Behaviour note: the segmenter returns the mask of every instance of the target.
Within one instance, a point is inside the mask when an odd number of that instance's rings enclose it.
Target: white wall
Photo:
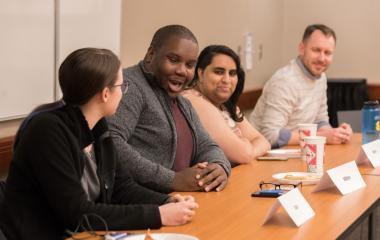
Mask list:
[[[380,7],[380,1],[376,0],[320,0],[316,1],[306,0],[210,0],[203,1],[165,0],[154,1],[150,0],[122,0],[121,57],[124,67],[137,63],[144,55],[153,34],[160,27],[167,24],[182,24],[190,28],[197,37],[201,48],[209,44],[225,44],[237,51],[240,47],[242,55],[244,44],[244,34],[252,32],[254,41],[253,69],[247,73],[247,82],[245,90],[249,90],[262,87],[266,80],[279,68],[297,55],[297,47],[305,27],[309,24],[319,22],[330,26],[336,31],[338,39],[334,61],[328,72],[328,77],[366,77],[371,84],[380,84],[380,75],[377,58],[380,54],[378,44],[380,40],[380,15],[378,11]],[[0,123],[0,137],[4,135],[4,127],[13,126],[16,130],[19,120],[12,123]],[[74,15],[66,18],[69,22],[72,16],[79,24],[86,20]],[[263,58],[259,59],[259,45],[263,45]],[[103,0],[81,0],[88,3],[92,1],[96,3]],[[88,42],[90,43],[97,36],[91,36]],[[0,84],[0,94],[5,88]],[[76,0],[69,0],[76,3]],[[0,0],[4,2],[9,0]]]
[[[367,78],[368,82],[374,84],[380,84],[380,79],[379,62],[380,50],[379,46],[380,40],[380,14],[378,13],[380,8],[380,1],[376,0],[363,0],[359,1],[355,0],[320,0],[316,1],[308,0],[284,0],[283,29],[282,54],[282,64],[286,63],[297,55],[297,47],[302,37],[303,31],[308,24],[315,23],[323,23],[333,28],[337,35],[337,46],[333,62],[327,73],[328,77],[346,77],[350,78],[361,77]]]
[[[244,50],[244,35],[251,31],[253,38],[253,45],[255,53],[253,56],[253,69],[247,72],[247,81],[245,89],[247,90],[261,87],[268,77],[272,74],[273,70],[279,67],[281,62],[281,56],[278,55],[281,51],[282,31],[282,1],[274,0],[241,0],[237,1],[223,0],[206,0],[208,1],[195,0],[190,2],[182,0],[162,0],[158,1],[144,0],[125,0],[123,3],[123,10],[121,55],[124,66],[129,66],[135,64],[142,59],[154,33],[159,27],[170,24],[181,24],[189,28],[196,36],[199,42],[201,49],[210,44],[223,44],[227,45],[238,52],[239,46],[243,55]],[[263,47],[263,55],[260,61],[259,54],[258,50],[260,43]]]

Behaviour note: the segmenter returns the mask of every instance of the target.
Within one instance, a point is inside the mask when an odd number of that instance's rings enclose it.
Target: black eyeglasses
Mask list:
[[[110,86],[111,88],[118,87],[120,86],[123,94],[127,94],[126,93],[128,90],[129,86],[129,82],[127,81],[123,82],[122,84],[118,84]]]
[[[283,190],[288,191],[298,187],[302,187],[302,182],[300,182],[293,184],[287,184],[272,182],[267,182],[261,181],[259,184],[260,189],[263,190]]]

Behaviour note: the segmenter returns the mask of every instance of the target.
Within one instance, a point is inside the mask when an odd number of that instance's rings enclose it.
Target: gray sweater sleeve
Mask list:
[[[139,183],[149,188],[162,192],[167,192],[171,191],[171,185],[175,174],[172,170],[160,165],[160,164],[145,158],[133,146],[128,143],[128,140],[133,133],[137,125],[145,103],[144,97],[137,86],[132,82],[131,82],[127,93],[123,97],[115,114],[107,119],[109,123],[111,133],[114,141],[115,147],[119,154],[119,160],[127,162],[132,177]]]
[[[182,97],[178,97],[182,100],[184,107],[189,114],[191,118],[191,124],[194,129],[196,144],[196,148],[197,150],[195,158],[195,163],[205,162],[214,163],[218,164],[223,167],[223,168],[229,177],[231,171],[231,167],[230,163],[221,149],[213,139],[209,135],[206,131],[201,123],[199,118],[196,112],[189,101]]]

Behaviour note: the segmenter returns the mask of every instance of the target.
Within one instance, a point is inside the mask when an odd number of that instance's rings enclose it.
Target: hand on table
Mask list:
[[[176,194],[172,196],[170,196],[170,197],[167,201],[167,203],[172,203],[184,201],[188,201],[195,202],[195,200],[193,196],[189,195],[184,195]]]
[[[203,170],[197,175],[196,174],[196,179],[199,179],[198,184],[203,190],[207,192],[212,190],[215,189],[216,191],[220,191],[224,189],[227,183],[227,175],[225,171],[219,164],[213,163],[203,163],[196,165]]]
[[[223,190],[226,185],[227,181],[227,175],[223,168],[218,164],[214,163],[202,162],[190,167],[176,173],[173,181],[172,188],[175,191],[194,191],[203,190],[207,192],[213,190],[219,191]]]
[[[198,184],[198,182],[196,178],[196,176],[200,174],[202,170],[202,167],[204,167],[204,163],[200,163],[185,169],[181,171],[175,173],[175,176],[172,185],[172,189],[175,191],[196,191],[201,190],[201,188]]]
[[[318,135],[321,136],[325,136],[326,138],[326,143],[329,144],[341,144],[348,143],[352,134],[352,130],[350,125],[346,123],[343,123],[337,128],[323,127],[318,130]]]
[[[191,221],[195,214],[195,210],[200,206],[195,202],[193,197],[189,196],[182,196],[178,194],[173,196],[173,199],[178,201],[165,204],[159,207],[162,225],[171,226],[186,224],[187,222]]]

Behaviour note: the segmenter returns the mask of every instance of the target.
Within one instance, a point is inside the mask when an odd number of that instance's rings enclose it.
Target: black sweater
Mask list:
[[[87,122],[79,108],[65,106],[58,109],[38,114],[31,119],[17,136],[14,151],[14,155],[6,185],[5,200],[0,209],[0,226],[9,240],[16,239],[61,239],[66,229],[74,230],[82,218],[83,214],[94,213],[105,219],[111,230],[127,229],[158,228],[161,224],[158,206],[167,200],[167,195],[151,191],[136,184],[128,174],[128,167],[126,163],[118,162],[105,120],[101,119],[91,131],[89,128]],[[88,201],[87,196],[82,187],[81,180],[86,159],[83,149],[93,142],[97,164],[97,172],[100,182],[100,197],[96,202]],[[91,223],[95,229],[99,230],[104,228],[100,221],[92,221]]]

